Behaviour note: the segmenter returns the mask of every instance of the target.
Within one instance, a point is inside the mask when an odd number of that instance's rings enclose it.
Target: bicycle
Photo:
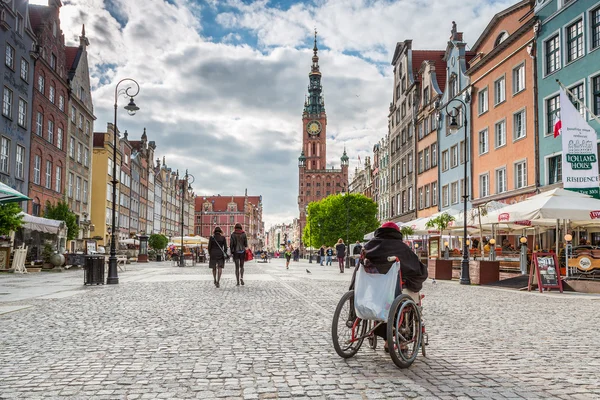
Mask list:
[[[394,299],[390,308],[387,323],[387,335],[389,352],[393,362],[400,368],[409,368],[417,357],[419,349],[425,357],[428,343],[428,337],[425,331],[425,325],[421,317],[423,295],[419,295],[418,303],[410,295],[402,294],[402,275],[399,267],[399,276],[400,295]],[[354,290],[350,290],[343,295],[335,310],[332,325],[332,338],[335,351],[341,358],[351,358],[357,353],[366,338],[370,346],[374,350],[377,346],[377,337],[374,332],[385,321],[371,320],[363,320],[357,317],[354,308]],[[389,257],[388,261],[396,263],[400,262],[397,257]],[[348,310],[344,311],[347,305]]]

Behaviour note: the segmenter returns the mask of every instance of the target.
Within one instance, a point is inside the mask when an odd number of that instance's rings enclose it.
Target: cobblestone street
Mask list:
[[[244,286],[236,287],[232,263],[227,263],[220,289],[215,288],[207,265],[183,268],[172,267],[168,262],[131,266],[120,274],[120,285],[83,287],[83,270],[52,274],[0,275],[0,399],[60,398],[127,399],[225,398],[240,399],[286,398],[368,399],[372,398],[579,399],[600,398],[600,354],[595,343],[600,325],[599,296],[569,294],[544,294],[462,286],[455,282],[424,283],[424,305],[429,337],[428,358],[418,357],[410,370],[397,369],[381,346],[374,352],[365,344],[354,358],[345,361],[337,356],[331,344],[331,320],[337,302],[348,287],[352,269],[341,275],[335,267],[322,267],[317,264],[293,263],[288,272],[280,259],[267,264],[248,263]]]

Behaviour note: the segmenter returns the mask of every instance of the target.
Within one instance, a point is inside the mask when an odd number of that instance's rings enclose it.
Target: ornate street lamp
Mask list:
[[[182,192],[181,199],[181,250],[179,267],[185,267],[184,248],[184,219],[185,201],[185,197],[186,191],[191,190],[191,184],[195,182],[195,177],[191,174],[189,174],[187,168],[184,178],[181,182],[181,194]]]
[[[468,185],[467,176],[468,172],[467,163],[468,135],[467,106],[465,102],[457,98],[454,98],[446,105],[445,110],[446,114],[451,118],[448,128],[451,134],[456,133],[460,127],[457,121],[457,117],[459,113],[457,107],[453,107],[454,113],[448,112],[448,107],[452,102],[457,101],[463,105],[463,112],[464,142],[465,142],[463,159],[464,163],[463,206],[464,204],[463,215],[463,254],[463,258],[461,262],[461,272],[460,283],[470,285],[469,266],[469,253],[467,241],[467,204],[469,196],[468,193]],[[469,102],[469,97],[468,93],[464,101]]]
[[[112,213],[111,236],[111,243],[107,281],[107,284],[119,284],[117,268],[116,245],[116,186],[118,182],[117,171],[117,136],[118,132],[117,125],[117,111],[118,107],[117,102],[119,96],[124,95],[130,98],[128,105],[124,107],[132,117],[140,108],[134,103],[134,98],[139,92],[140,88],[138,83],[134,80],[130,78],[125,78],[118,82],[115,88],[114,115],[113,136],[113,166],[112,173],[113,177],[112,184]],[[127,88],[119,90],[119,85],[124,82],[130,82],[136,86],[128,86]]]

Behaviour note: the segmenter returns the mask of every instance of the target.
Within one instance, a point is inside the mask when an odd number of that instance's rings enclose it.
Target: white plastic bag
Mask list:
[[[387,274],[375,274],[367,273],[361,265],[357,273],[354,292],[354,305],[357,316],[362,319],[371,320],[387,321],[391,305],[395,297],[395,293],[398,282],[399,263],[394,263]]]

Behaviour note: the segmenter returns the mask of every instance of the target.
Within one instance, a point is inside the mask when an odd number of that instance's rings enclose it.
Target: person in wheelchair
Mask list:
[[[414,301],[418,304],[419,300],[419,293],[428,276],[427,267],[421,262],[416,254],[412,251],[410,247],[403,242],[403,236],[396,224],[392,222],[386,222],[374,232],[374,236],[370,241],[366,243],[362,251],[360,262],[368,273],[375,273],[386,274],[392,266],[393,262],[388,261],[388,257],[393,256],[397,257],[400,261],[400,267],[403,281],[402,292],[412,297]],[[387,340],[387,324],[381,324],[375,331],[376,335],[381,337]],[[356,267],[351,281],[350,290],[354,290],[355,280],[358,269]],[[396,288],[395,298],[400,295],[400,286],[399,283]],[[350,315],[348,321],[354,321],[356,315]],[[388,351],[386,340],[385,350]],[[354,309],[352,306],[352,314],[354,314]]]

